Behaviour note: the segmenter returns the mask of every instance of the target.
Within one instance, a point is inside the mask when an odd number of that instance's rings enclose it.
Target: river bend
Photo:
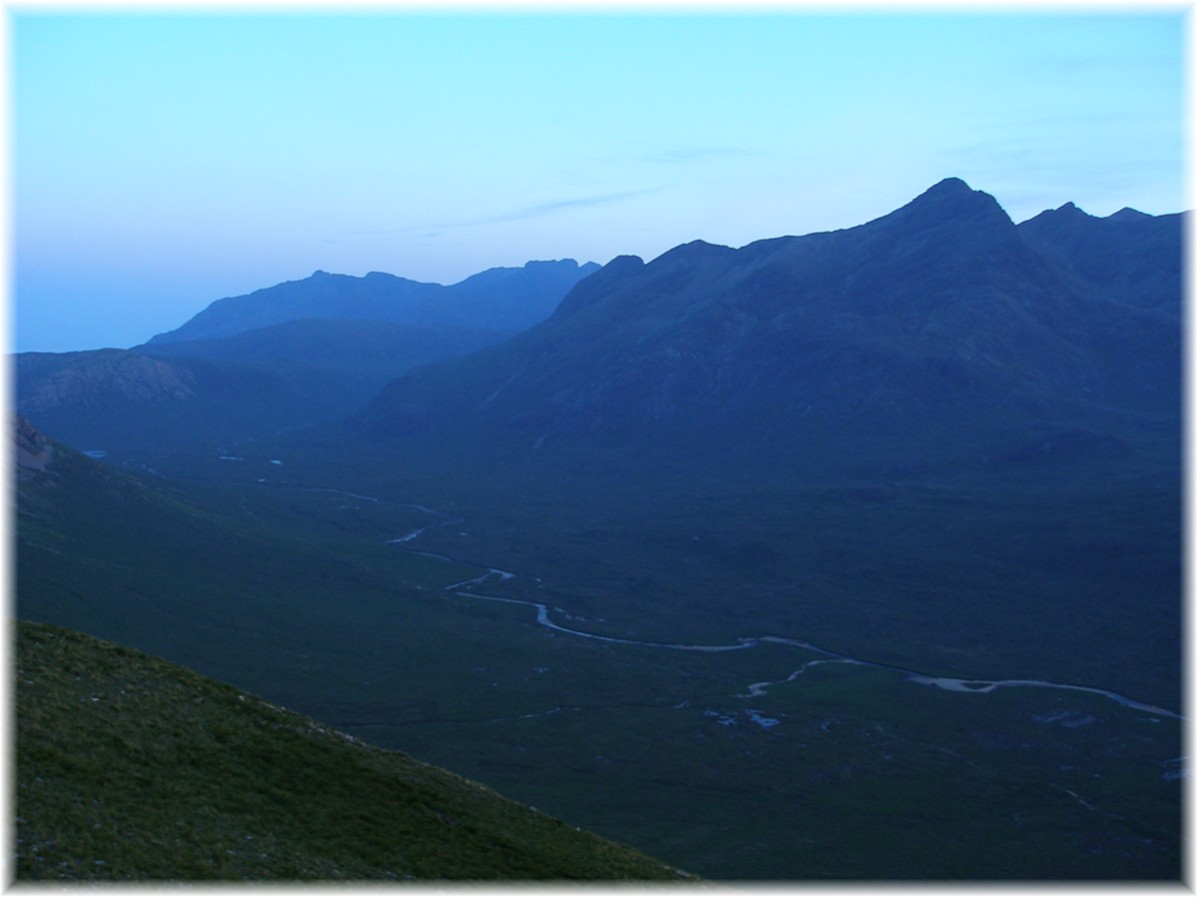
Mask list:
[[[1125,707],[1153,715],[1183,720],[1187,718],[1177,712],[1135,700],[1109,690],[1089,686],[1030,679],[1012,679],[992,681],[934,676],[881,663],[846,656],[799,639],[770,635],[737,638],[730,644],[690,644],[646,641],[598,634],[568,627],[552,620],[549,606],[540,602],[480,593],[466,589],[492,579],[504,582],[515,577],[513,573],[490,567],[483,575],[446,586],[444,590],[460,596],[478,600],[528,606],[535,610],[537,624],[552,630],[584,639],[619,644],[689,652],[718,653],[745,650],[768,643],[789,645],[830,658],[810,661],[781,681],[752,683],[743,697],[761,697],[773,686],[792,682],[813,666],[832,663],[873,667],[894,672],[917,684],[958,693],[984,694],[1003,688],[1049,689],[1089,693],[1105,697]],[[388,542],[403,543],[415,535]]]

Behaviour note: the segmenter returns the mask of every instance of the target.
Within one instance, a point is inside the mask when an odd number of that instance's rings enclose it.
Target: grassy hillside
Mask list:
[[[661,879],[682,877],[676,870],[507,799],[480,785],[395,752],[381,750],[231,687],[134,651],[53,626],[23,622],[16,625],[17,879],[56,879]]]

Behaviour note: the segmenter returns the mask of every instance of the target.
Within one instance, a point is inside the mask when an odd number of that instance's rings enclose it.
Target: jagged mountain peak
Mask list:
[[[672,253],[683,250],[694,253],[700,253],[708,251],[727,251],[733,249],[725,245],[717,244],[701,239],[695,239],[680,245],[667,252]]]
[[[993,196],[983,191],[973,189],[961,178],[951,177],[938,182],[909,202],[881,220],[902,221],[909,227],[935,226],[947,223],[971,220],[978,224],[990,223],[995,225],[1012,226],[1012,221]]]
[[[1059,227],[1070,227],[1074,224],[1093,220],[1096,218],[1080,208],[1073,202],[1068,202],[1056,208],[1045,210],[1022,223],[1022,226],[1031,225],[1035,228],[1050,226]]]
[[[1069,201],[1054,211],[1062,215],[1069,215],[1077,217],[1084,216],[1091,217],[1088,213],[1077,206],[1074,202]]]
[[[696,239],[668,250],[652,261],[651,265],[670,264],[693,264],[707,258],[718,258],[735,253],[734,249],[729,246],[711,243],[700,239]]]
[[[426,370],[391,384],[362,417],[377,434],[400,434],[415,423],[476,428],[486,434],[527,434],[542,448],[547,435],[639,435],[660,426],[662,442],[719,434],[742,447],[809,441],[813,447],[887,430],[910,441],[913,453],[933,453],[934,434],[953,440],[968,420],[1005,436],[1035,414],[1074,415],[1103,393],[1109,402],[1141,403],[1123,373],[1137,367],[1154,394],[1171,400],[1173,320],[1142,320],[1129,312],[1146,287],[1093,276],[1075,263],[1075,254],[1040,236],[1043,230],[1082,235],[1100,222],[1071,206],[1050,215],[1056,228],[1018,228],[992,196],[951,177],[887,216],[846,230],[758,241],[736,250],[696,240],[673,248],[649,263],[621,256],[574,288],[549,320],[461,372]],[[1152,240],[1139,253],[1165,272],[1154,296],[1178,295],[1178,279],[1165,270],[1169,244]],[[1121,265],[1131,251],[1115,245],[1104,256]]]
[[[943,179],[930,187],[924,194],[929,195],[958,196],[965,197],[975,193],[983,193],[974,191],[964,180],[958,177],[951,176]]]

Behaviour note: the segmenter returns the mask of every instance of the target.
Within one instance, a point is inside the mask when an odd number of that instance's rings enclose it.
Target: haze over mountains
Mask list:
[[[489,270],[448,287],[373,272],[361,278],[317,272],[308,278],[215,302],[180,327],[131,350],[110,349],[61,354],[25,353],[16,355],[18,407],[61,438],[79,446],[96,445],[123,451],[138,447],[188,442],[210,447],[345,415],[368,401],[390,379],[411,368],[465,353],[503,340],[545,317],[573,284],[599,266],[564,260]]]
[[[374,271],[360,278],[317,271],[307,279],[288,282],[245,295],[216,301],[180,327],[152,338],[151,344],[219,338],[299,319],[367,320],[440,327],[452,326],[512,333],[523,330],[546,317],[575,282],[599,268],[594,262],[581,265],[570,259],[527,263],[521,268],[492,268],[450,286],[420,282]]]
[[[764,239],[736,249],[694,240],[648,262],[624,255],[601,267],[564,261],[476,276],[514,306],[535,295],[523,331],[501,334],[478,292],[468,301],[391,276],[315,276],[217,303],[182,327],[134,349],[16,357],[21,457],[32,474],[19,490],[18,614],[125,643],[234,683],[382,746],[403,750],[699,875],[720,878],[1178,878],[1180,872],[1182,537],[1183,214],[1091,216],[1068,203],[1016,225],[991,196],[951,177],[882,218],[842,231]],[[61,450],[37,430],[80,449],[109,451],[111,463],[168,477],[135,476]],[[380,319],[381,297],[393,288],[420,320]]]

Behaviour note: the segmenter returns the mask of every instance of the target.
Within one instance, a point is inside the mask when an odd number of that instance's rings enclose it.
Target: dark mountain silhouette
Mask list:
[[[210,339],[232,335],[298,319],[341,319],[382,321],[429,326],[453,326],[516,333],[547,317],[574,283],[600,267],[594,263],[579,264],[567,259],[549,262],[530,262],[520,268],[493,268],[450,286],[420,282],[379,272],[356,277],[317,271],[307,278],[216,301],[179,328],[153,337],[150,344]]]
[[[1070,202],[1054,210],[1048,210],[1018,226],[1021,235],[1084,284],[1088,290],[1100,292],[1119,302],[1178,314],[1182,273],[1182,214],[1153,216],[1126,208],[1105,218],[1092,217]]]
[[[505,343],[407,374],[388,386],[354,421],[306,447],[315,468],[356,435],[357,466],[342,465],[343,477],[402,484],[436,506],[474,509],[503,550],[512,567],[602,583],[607,617],[624,608],[638,625],[666,610],[705,621],[760,619],[780,634],[808,628],[798,620],[815,573],[827,564],[840,582],[872,569],[831,603],[813,599],[805,621],[839,624],[830,642],[871,643],[888,659],[903,646],[936,657],[946,647],[1022,648],[1029,622],[1041,616],[1044,646],[1092,666],[1127,650],[1145,661],[1125,668],[1157,669],[1154,691],[1177,691],[1177,660],[1168,648],[1178,634],[1182,346],[1180,235],[1185,217],[1123,213],[1101,220],[1065,209],[1017,226],[990,195],[948,178],[888,215],[847,230],[759,241],[737,249],[695,241],[648,261],[620,256],[572,290],[549,319]],[[1143,603],[1158,610],[1136,645],[1105,636],[1125,633]],[[710,526],[735,549],[766,551],[738,556],[698,551]],[[436,534],[425,547],[450,556],[462,546]],[[1091,238],[1107,243],[1108,270],[1092,257]],[[771,600],[746,601],[768,583],[779,585]],[[807,557],[817,534],[838,535]]]
[[[505,339],[548,314],[571,285],[599,266],[565,260],[487,271],[448,288],[376,273],[360,278],[323,273],[240,297],[218,301],[180,328],[132,350],[109,349],[71,353],[27,353],[16,356],[17,409],[36,417],[49,431],[72,445],[134,454],[150,449],[212,447],[346,416],[368,402],[390,380],[415,367],[458,356]]]
[[[800,450],[816,464],[854,459],[875,467],[998,456],[1065,429],[1086,428],[1122,440],[1178,418],[1181,368],[1180,216],[1150,217],[1128,212],[1101,221],[1064,208],[1017,227],[991,196],[949,178],[889,215],[849,230],[759,241],[737,250],[698,241],[672,249],[648,264],[635,257],[619,257],[570,292],[550,319],[501,346],[405,376],[387,388],[359,420],[364,429],[378,436],[415,436],[432,429],[502,435],[539,447],[592,434],[655,439],[660,445],[792,459]],[[1103,265],[1092,250],[1094,234],[1106,245]]]

